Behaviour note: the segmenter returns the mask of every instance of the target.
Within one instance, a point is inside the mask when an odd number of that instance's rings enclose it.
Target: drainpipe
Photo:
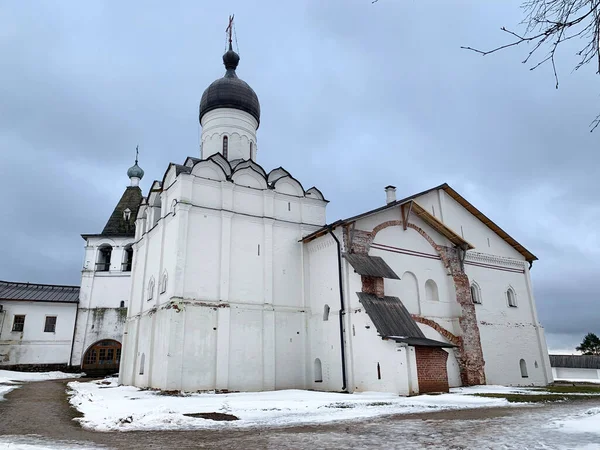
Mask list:
[[[77,321],[79,309],[79,300],[78,300],[75,313],[75,317],[73,333],[72,340],[71,349],[68,363],[67,368],[73,367],[72,360],[73,353],[76,334]],[[79,365],[81,370],[81,363]],[[83,354],[82,357],[83,359]]]
[[[340,297],[339,325],[340,329],[341,358],[342,374],[342,381],[343,385],[341,389],[343,391],[347,391],[346,380],[346,366],[345,347],[344,330],[343,317],[345,313],[345,307],[343,285],[342,267],[341,246],[340,242],[333,232],[332,230],[332,226],[328,226],[328,233],[332,236],[336,243],[337,248],[338,270],[339,287]]]

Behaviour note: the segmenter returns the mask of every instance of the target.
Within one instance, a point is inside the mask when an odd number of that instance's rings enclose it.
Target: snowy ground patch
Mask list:
[[[16,371],[0,370],[0,401],[3,401],[3,395],[20,386],[22,382],[41,381],[58,379],[79,378],[84,374],[65,373],[60,371],[44,372],[20,372]]]
[[[561,431],[575,433],[595,433],[600,435],[600,407],[596,407],[588,410],[584,413],[561,420],[556,421],[551,425],[558,427]]]
[[[248,393],[212,394],[207,393],[183,394],[175,396],[163,395],[158,391],[144,390],[129,386],[118,386],[116,378],[90,382],[69,382],[70,403],[85,416],[77,419],[84,428],[97,431],[170,430],[265,426],[283,426],[360,419],[384,415],[410,413],[450,409],[507,406],[508,402],[503,399],[491,399],[458,394],[424,395],[413,397],[399,397],[393,394],[371,392],[352,394],[331,393],[300,390],[290,390]],[[188,416],[200,413],[220,413],[234,416],[240,420],[220,421]]]
[[[559,378],[555,378],[554,381],[559,382],[580,383],[585,383],[600,384],[600,379],[575,379]]]

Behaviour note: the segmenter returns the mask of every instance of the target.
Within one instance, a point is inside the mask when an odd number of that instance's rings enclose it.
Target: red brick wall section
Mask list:
[[[384,279],[380,277],[361,276],[362,284],[362,292],[376,295],[379,298],[383,298],[385,294],[384,291]]]
[[[471,297],[470,284],[460,257],[460,249],[438,245],[423,229],[409,222],[406,226],[416,231],[425,238],[441,257],[442,263],[454,280],[457,302],[461,305],[462,313],[459,322],[462,332],[459,350],[459,365],[462,382],[464,386],[485,384],[484,360],[481,346],[479,330],[474,305]],[[388,227],[402,225],[402,220],[390,220],[377,225],[371,232],[353,229],[349,226],[345,227],[344,232],[346,247],[350,252],[363,253],[368,253],[370,246],[378,232]],[[363,292],[365,292],[365,284],[363,280]],[[368,289],[374,289],[369,284]]]
[[[447,364],[448,353],[441,348],[433,347],[416,347],[416,356],[419,391],[420,394],[432,392],[448,392],[449,388],[446,364]]]

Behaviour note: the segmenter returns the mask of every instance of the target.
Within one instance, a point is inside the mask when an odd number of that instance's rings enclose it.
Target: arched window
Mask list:
[[[253,144],[251,140],[249,144],[250,148],[250,158],[253,160],[255,160],[255,158],[253,154]]]
[[[161,280],[160,287],[160,293],[165,293],[167,289],[167,284],[168,278],[166,270],[163,273]]]
[[[475,304],[480,304],[482,303],[481,298],[481,291],[477,283],[473,282],[471,285],[470,290],[472,298],[472,302]]]
[[[144,374],[145,358],[145,353],[142,353],[140,360],[139,374],[142,375]]]
[[[124,251],[122,267],[122,271],[126,272],[130,272],[132,269],[133,249],[130,244],[129,246],[125,247]]]
[[[415,275],[411,272],[406,271],[401,278],[402,296],[401,300],[404,302],[408,302],[417,305],[419,298],[419,294],[418,281]]]
[[[517,307],[516,296],[512,288],[509,288],[506,292],[508,304],[509,307]]]
[[[329,305],[325,304],[324,307],[323,317],[323,321],[328,321],[330,310],[330,309]]]
[[[153,299],[155,283],[154,278],[151,278],[148,284],[148,289],[147,300],[149,301]]]
[[[520,359],[519,363],[520,367],[521,375],[522,378],[528,378],[527,366],[525,361],[524,359]]]
[[[99,247],[97,260],[96,267],[96,271],[109,271],[110,267],[112,251],[112,247],[107,244]]]
[[[439,297],[437,284],[433,281],[434,280],[428,279],[425,284],[426,300],[429,301],[439,301]]]
[[[322,372],[322,366],[320,358],[316,358],[314,362],[314,381],[317,382],[321,382],[323,381]]]
[[[226,136],[223,137],[222,150],[223,158],[228,159],[228,137]]]

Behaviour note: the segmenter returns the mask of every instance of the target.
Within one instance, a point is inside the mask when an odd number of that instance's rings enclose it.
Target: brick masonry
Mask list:
[[[448,353],[441,348],[431,347],[416,347],[416,356],[419,391],[420,394],[431,392],[449,392],[447,368],[447,363]]]
[[[381,277],[361,276],[362,284],[362,292],[375,295],[379,298],[383,298],[385,294],[384,293],[384,279]]]
[[[445,330],[431,319],[427,325],[431,326],[443,335],[451,342],[458,346],[458,360],[462,384],[465,386],[485,384],[484,360],[475,308],[471,296],[469,279],[464,271],[463,259],[461,259],[461,249],[438,245],[423,229],[409,222],[406,226],[418,232],[438,253],[445,268],[452,277],[455,286],[456,298],[462,309],[462,314],[459,321],[462,333],[458,342],[451,341],[450,337],[455,336]],[[390,220],[377,225],[371,232],[355,229],[351,226],[345,226],[344,231],[344,241],[346,248],[353,253],[367,253],[378,232],[391,226],[402,226],[402,220]],[[363,279],[363,292],[367,292],[365,288],[373,290],[376,288],[370,284],[366,285]],[[444,334],[440,329],[447,332]]]

